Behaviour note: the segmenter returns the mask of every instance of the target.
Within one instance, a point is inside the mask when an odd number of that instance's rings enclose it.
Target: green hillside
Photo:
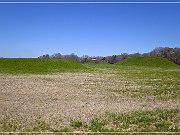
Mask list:
[[[61,72],[72,71],[77,71],[85,69],[85,67],[81,64],[73,61],[63,60],[54,60],[48,59],[24,58],[3,58],[1,59],[0,60],[0,73],[40,73],[38,74],[45,73]]]
[[[122,61],[117,63],[119,65],[124,65],[129,66],[133,65],[140,66],[147,66],[162,67],[172,67],[177,66],[176,64],[172,62],[165,58],[160,57],[146,56],[141,57],[143,56],[139,57],[131,57]]]

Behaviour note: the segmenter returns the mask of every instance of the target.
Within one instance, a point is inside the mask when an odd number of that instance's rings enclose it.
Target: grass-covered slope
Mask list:
[[[40,74],[45,73],[62,72],[71,71],[69,72],[77,71],[85,69],[85,67],[81,64],[73,61],[63,60],[57,60],[45,59],[21,58],[4,58],[0,59],[0,73],[36,73]]]
[[[131,57],[122,61],[116,64],[120,65],[124,65],[129,66],[133,65],[140,66],[146,66],[161,67],[172,67],[177,66],[176,64],[172,62],[165,58],[160,57],[146,56],[141,57],[143,56],[139,57]]]

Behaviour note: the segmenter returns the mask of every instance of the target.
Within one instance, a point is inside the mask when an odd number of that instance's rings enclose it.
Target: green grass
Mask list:
[[[99,64],[81,64],[77,62],[65,60],[57,60],[47,59],[27,58],[0,58],[0,73],[19,74],[27,74],[25,73],[32,74],[42,74],[46,73],[65,72],[69,72],[84,71],[88,72],[93,71],[92,69],[93,66],[104,69],[104,68],[111,69],[117,68],[117,66],[126,66],[124,69],[129,68],[127,66],[136,67],[134,68],[143,66],[157,68],[155,67],[174,68],[179,67],[179,66],[164,58],[156,57],[151,57],[145,56],[147,57],[135,57],[129,58],[121,62],[114,64],[103,63]]]
[[[179,99],[180,97],[180,82],[179,84],[180,76],[180,66],[176,65],[175,66],[163,67],[142,66],[133,65],[133,66],[129,65],[111,64],[107,64],[102,63],[98,64],[88,64],[87,66],[90,68],[94,69],[94,72],[98,72],[104,74],[110,74],[114,75],[113,78],[114,79],[124,82],[122,85],[125,86],[123,90],[122,89],[118,89],[114,90],[108,89],[107,91],[111,92],[115,92],[121,94],[132,97],[145,97],[150,96],[155,98],[158,99],[166,100],[171,99]],[[139,86],[135,89],[130,86],[134,85]],[[113,81],[112,84],[113,86]]]
[[[3,132],[18,131],[22,132],[25,131],[34,132],[38,132],[42,131],[46,132],[50,131],[51,132],[70,132],[77,131],[98,132],[180,132],[180,110],[178,109],[155,109],[157,110],[147,111],[138,111],[123,113],[107,113],[105,114],[92,119],[87,125],[83,125],[83,122],[79,121],[72,122],[70,126],[61,129],[57,129],[51,128],[51,126],[44,122],[39,120],[33,125],[30,126],[33,126],[28,128],[30,129],[25,129],[12,122],[10,123],[0,123],[0,131]]]
[[[160,57],[146,56],[143,56],[139,57],[131,57],[122,61],[117,63],[117,65],[122,65],[131,66],[135,65],[136,66],[144,66],[159,67],[173,67],[177,66],[176,64],[172,62],[165,58]]]
[[[20,74],[28,73],[31,74],[40,74],[47,73],[64,72],[68,72],[81,71],[86,69],[86,67],[79,63],[73,61],[63,60],[54,60],[48,59],[24,58],[2,58],[4,59],[0,59],[0,73]]]
[[[179,84],[180,76],[180,66],[175,64],[171,62],[166,59],[157,57],[133,57],[135,58],[130,58],[121,63],[113,64],[104,63],[96,64],[81,64],[73,61],[61,60],[37,59],[0,59],[0,73],[17,74],[44,74],[60,72],[75,72],[79,71],[88,72],[99,72],[105,74],[115,74],[117,80],[126,81],[124,90],[118,89],[112,91],[108,90],[110,92],[114,92],[128,96],[133,97],[142,97],[151,96],[156,98],[165,100],[172,99],[180,99],[180,82]],[[130,89],[130,86],[134,83],[140,87],[137,89]],[[150,66],[141,66],[146,64]],[[153,61],[156,66],[153,66]],[[121,64],[125,62],[127,64]],[[135,62],[138,65],[134,65]]]
[[[135,98],[152,96],[156,99],[167,100],[171,99],[175,100],[180,99],[180,66],[177,65],[165,59],[161,58],[153,57],[148,61],[149,57],[139,58],[131,58],[124,61],[126,64],[119,63],[115,64],[99,63],[101,64],[80,64],[76,62],[70,61],[57,60],[37,59],[0,59],[0,73],[21,74],[29,73],[30,74],[39,74],[61,72],[74,72],[78,71],[93,72],[105,74],[110,74],[114,75],[115,79],[119,80],[126,83],[121,85],[127,86],[122,90],[118,89],[111,91],[113,90],[108,89],[109,93],[115,92],[127,96],[133,97]],[[52,131],[56,132],[85,131],[99,132],[126,131],[141,131],[154,132],[158,131],[167,132],[180,132],[180,110],[176,109],[158,109],[151,111],[140,111],[124,113],[108,113],[102,116],[93,119],[88,123],[84,124],[84,122],[78,120],[72,121],[68,127],[61,129],[54,129],[50,127],[50,125],[40,120],[39,120],[29,129],[23,129],[21,125],[16,122],[7,122],[5,121],[0,123],[0,130],[3,131]],[[134,83],[141,87],[135,89],[127,87],[135,84]]]
[[[170,109],[172,110],[164,109],[156,109],[158,110],[150,111],[139,111],[127,113],[108,113],[105,115],[99,118],[96,118],[92,120],[89,126],[89,130],[97,132],[98,131],[102,132],[103,131],[118,131],[122,132],[124,131],[128,132],[127,131],[133,132],[131,131],[146,132],[157,132],[155,131],[162,132],[166,132],[170,131],[175,132],[179,132],[180,130],[180,118],[179,113],[180,115],[180,110],[176,109]]]
[[[79,130],[85,131],[96,132],[180,132],[180,110],[176,109],[156,109],[158,110],[148,111],[139,111],[124,113],[106,113],[106,114],[99,117],[93,118],[90,122],[84,129],[79,127]],[[76,129],[78,128],[77,126]]]
[[[74,120],[72,121],[71,122],[71,126],[75,128],[79,128],[83,126],[83,122],[82,122],[78,120]]]

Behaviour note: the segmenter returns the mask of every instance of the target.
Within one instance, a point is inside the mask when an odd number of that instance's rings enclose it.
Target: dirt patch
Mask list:
[[[180,106],[179,101],[167,100],[169,101],[156,101],[147,98],[143,99],[135,99],[130,98],[111,92],[112,89],[123,89],[124,87],[128,87],[128,89],[135,89],[139,87],[135,82],[128,82],[131,86],[127,85],[126,80],[117,80],[114,74],[86,73],[64,73],[56,75],[0,75],[0,121],[16,121],[21,124],[25,127],[30,125],[38,119],[41,119],[47,123],[53,128],[59,128],[68,126],[71,120],[77,119],[83,121],[88,122],[95,116],[103,114],[106,112],[125,112],[139,110],[144,110],[158,108],[179,108]]]

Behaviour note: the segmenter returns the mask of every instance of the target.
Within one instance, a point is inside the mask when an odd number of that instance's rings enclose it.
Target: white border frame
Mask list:
[[[60,133],[65,134],[118,134],[116,133],[121,134],[179,134],[180,132],[86,132],[76,131],[74,132],[0,132],[0,134],[17,134],[21,133],[34,134],[56,134]]]
[[[180,4],[180,2],[0,2],[0,4]],[[121,134],[179,134],[180,132],[86,132],[77,131],[73,132],[0,132],[0,134],[17,134],[21,133],[34,134],[56,134],[60,133],[67,134],[91,134],[89,133],[94,134],[118,134],[116,133]]]
[[[179,2],[149,2],[151,1],[147,2],[149,1],[145,2],[140,2],[136,1],[138,2],[0,2],[0,4],[180,4],[180,0]]]

